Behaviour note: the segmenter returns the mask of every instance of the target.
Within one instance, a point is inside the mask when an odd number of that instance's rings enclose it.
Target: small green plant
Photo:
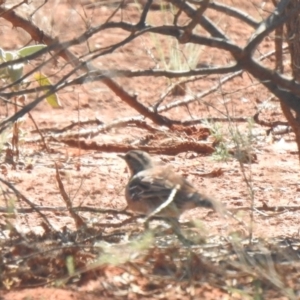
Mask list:
[[[1,48],[0,49],[0,63],[6,62],[10,62],[16,60],[20,58],[25,58],[37,52],[47,46],[45,45],[33,45],[35,46],[30,46],[22,48],[18,50],[12,51],[6,51]],[[4,79],[13,83],[18,80],[23,76],[23,72],[24,66],[27,62],[26,61],[21,63],[16,63],[0,69],[0,78]],[[18,86],[11,88],[18,90],[19,88]]]
[[[151,56],[156,63],[156,68],[162,68],[168,71],[175,71],[180,72],[192,70],[196,68],[198,64],[205,47],[196,44],[188,43],[184,44],[180,44],[176,38],[164,36],[162,40],[157,34],[151,34],[152,43],[153,43],[155,51],[149,50],[147,52],[151,52]],[[168,5],[161,5],[160,11],[163,16],[165,25],[172,25],[174,20],[174,15],[178,14],[178,9],[172,4],[168,3]],[[174,95],[184,95],[186,92],[186,87],[184,82],[184,78],[178,78],[174,80],[168,79],[170,84],[175,87],[170,91]],[[194,31],[197,32],[197,26]]]
[[[252,146],[255,141],[255,137],[253,134],[253,125],[254,123],[252,119],[248,119],[247,126],[246,130],[240,130],[240,128],[231,124],[226,130],[220,123],[210,122],[207,121],[203,123],[209,128],[211,135],[214,139],[215,151],[213,154],[213,159],[220,161],[227,161],[230,157],[234,157],[238,160],[242,162],[251,162],[252,152],[253,146]]]
[[[220,123],[214,122],[210,122],[206,120],[202,123],[210,130],[210,133],[214,140],[215,150],[212,156],[214,160],[221,161],[226,161],[231,157],[229,151],[229,143],[224,136],[224,128]]]
[[[227,161],[231,156],[228,150],[226,143],[222,142],[215,147],[215,150],[213,154],[213,159],[217,161]]]
[[[18,50],[10,51],[6,51],[0,48],[0,64],[7,62],[13,62],[9,65],[0,69],[0,77],[5,83],[9,85],[10,89],[14,92],[19,90],[23,87],[29,84],[26,80],[22,80],[23,75],[24,67],[28,62],[27,60],[20,62],[13,63],[16,60],[23,58],[25,59],[31,55],[45,48],[47,45],[34,45],[25,47]],[[13,156],[15,156],[18,160],[19,156],[19,144],[20,128],[23,121],[18,120],[13,124],[11,146],[12,144],[11,159],[11,163],[14,164]],[[21,107],[25,105],[26,96],[24,95],[13,97],[13,101],[14,113],[17,113],[19,107]],[[62,107],[56,94],[52,94],[45,98],[50,106],[54,108]],[[40,86],[47,86],[51,84],[49,79],[44,75],[40,73],[34,75],[35,79]],[[28,113],[31,119],[33,117]]]
[[[144,233],[136,240],[131,241],[125,244],[125,242],[122,247],[118,246],[111,245],[105,242],[99,242],[96,246],[102,249],[98,259],[89,265],[89,269],[90,268],[98,267],[102,265],[107,265],[107,264],[116,266],[121,265],[131,260],[131,257],[143,252],[146,254],[148,250],[152,247],[154,243],[154,239],[153,234],[150,230]]]
[[[71,276],[75,274],[75,264],[74,257],[71,255],[70,255],[66,257],[66,266],[68,271],[68,275]]]
[[[25,58],[37,52],[46,47],[46,45],[38,44],[40,45],[34,45],[25,47],[18,50],[12,51],[6,51],[0,48],[0,63],[8,62],[12,62],[20,58]],[[0,69],[0,78],[7,82],[12,84],[22,78],[25,64],[29,62],[25,60],[24,62],[19,63],[15,63],[6,67]],[[50,81],[46,76],[41,73],[37,73],[33,76],[40,86],[52,85]],[[46,99],[49,104],[52,108],[62,107],[56,94],[54,94],[47,97]],[[28,84],[25,80],[20,83],[12,86],[11,88],[14,92],[20,89],[20,87],[28,85]]]
[[[247,122],[247,126],[246,130],[241,131],[238,127],[234,126],[232,126],[229,128],[229,132],[232,138],[232,140],[236,147],[251,147],[251,146],[255,140],[255,136],[253,134],[253,128],[254,122],[252,118],[249,118]]]

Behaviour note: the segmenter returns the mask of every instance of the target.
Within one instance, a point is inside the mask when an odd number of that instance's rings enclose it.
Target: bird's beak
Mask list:
[[[118,154],[117,156],[125,160],[125,155],[122,155]]]

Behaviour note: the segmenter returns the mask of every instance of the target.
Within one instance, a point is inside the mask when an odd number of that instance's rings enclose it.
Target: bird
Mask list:
[[[156,165],[153,161],[151,157],[147,152],[139,150],[132,150],[123,155],[117,155],[125,160],[130,171],[130,178],[125,190],[125,197],[128,205],[128,209],[136,213],[142,214],[147,216],[154,215],[178,220],[181,214],[185,211],[193,208],[200,207],[211,209],[216,211],[220,205],[213,199],[197,191],[193,185],[183,177],[175,172],[170,165]]]

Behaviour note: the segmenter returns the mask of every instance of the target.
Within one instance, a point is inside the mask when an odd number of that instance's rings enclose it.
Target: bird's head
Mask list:
[[[125,155],[117,155],[120,157],[125,160],[130,170],[132,176],[133,176],[139,172],[153,167],[153,164],[151,158],[149,154],[143,151],[137,150],[130,150],[132,151],[128,151]]]

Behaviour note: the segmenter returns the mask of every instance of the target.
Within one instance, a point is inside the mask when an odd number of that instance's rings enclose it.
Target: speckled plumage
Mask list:
[[[131,173],[131,177],[127,185],[125,194],[129,210],[139,213],[147,215],[151,213],[163,203],[168,200],[171,193],[176,187],[176,192],[172,202],[158,213],[157,216],[169,217],[178,219],[181,214],[185,211],[197,207],[201,207],[215,209],[216,202],[203,194],[199,193],[186,179],[174,172],[170,166],[155,165],[152,160],[149,154],[143,151],[135,150],[131,150],[121,157],[126,161]]]

